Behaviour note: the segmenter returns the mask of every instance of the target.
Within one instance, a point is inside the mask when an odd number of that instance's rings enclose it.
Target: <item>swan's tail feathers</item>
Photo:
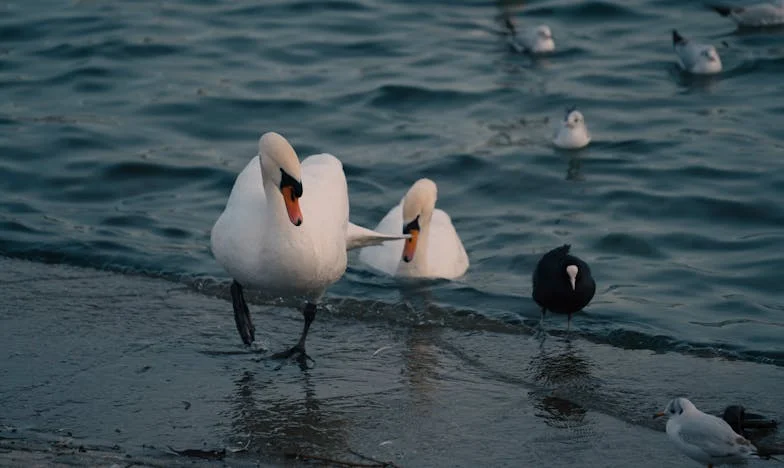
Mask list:
[[[379,245],[387,241],[403,239],[410,237],[409,235],[395,235],[383,234],[360,226],[349,222],[346,237],[346,250],[351,250],[364,247]]]

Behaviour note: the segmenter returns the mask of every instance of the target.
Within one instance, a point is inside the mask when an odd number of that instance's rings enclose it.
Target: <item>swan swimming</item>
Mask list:
[[[424,178],[414,183],[398,205],[392,208],[374,230],[384,233],[402,233],[411,235],[409,239],[386,242],[384,245],[364,248],[360,251],[360,261],[386,274],[399,277],[456,278],[464,274],[469,266],[468,256],[448,214],[442,210],[435,207],[437,196],[437,186],[432,180]]]
[[[273,358],[297,357],[301,363],[310,358],[305,352],[305,342],[309,328],[315,317],[317,304],[327,287],[339,279],[345,271],[347,263],[347,250],[380,243],[390,239],[403,239],[402,235],[383,235],[350,223],[347,185],[342,163],[332,154],[319,154],[307,157],[300,163],[296,152],[285,138],[275,132],[267,132],[259,139],[258,155],[252,158],[236,179],[224,210],[211,230],[211,247],[215,258],[232,277],[231,293],[237,329],[244,343],[249,346],[255,339],[255,331],[243,293],[243,287],[252,287],[270,295],[304,297],[306,301],[303,312],[305,322],[299,341],[289,350],[275,354]]]

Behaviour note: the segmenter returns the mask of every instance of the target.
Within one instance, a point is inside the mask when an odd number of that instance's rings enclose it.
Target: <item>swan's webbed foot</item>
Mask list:
[[[292,358],[302,367],[307,368],[307,361],[309,360],[314,363],[316,362],[306,353],[304,346],[298,343],[298,344],[289,349],[288,350],[276,353],[271,356],[272,359],[288,359]]]
[[[315,318],[316,310],[316,305],[313,303],[307,302],[303,310],[304,324],[302,333],[297,344],[288,350],[274,354],[271,358],[276,359],[286,359],[294,357],[299,364],[302,370],[307,370],[307,361],[315,362],[305,351],[305,343],[310,326]]]
[[[230,289],[231,293],[234,312],[235,323],[240,336],[242,340],[246,345],[250,346],[255,339],[255,328],[252,323],[248,307],[245,301],[243,293],[242,287],[236,280],[233,281]]]

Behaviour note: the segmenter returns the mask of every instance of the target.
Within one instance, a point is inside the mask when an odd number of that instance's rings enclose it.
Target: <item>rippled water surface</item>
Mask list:
[[[99,268],[182,281],[223,297],[228,278],[209,252],[209,231],[224,205],[236,174],[255,153],[259,135],[272,129],[288,137],[301,157],[317,152],[332,152],[343,161],[348,178],[353,222],[373,227],[418,177],[428,176],[439,184],[438,206],[450,213],[472,261],[468,274],[459,281],[431,283],[427,309],[409,305],[394,281],[377,276],[351,256],[348,274],[328,291],[332,312],[367,320],[379,314],[390,321],[428,321],[463,328],[531,325],[540,315],[531,298],[530,272],[543,252],[566,242],[591,265],[598,285],[593,303],[575,321],[573,331],[586,339],[615,346],[725,356],[783,365],[784,165],[782,78],[784,71],[784,36],[779,29],[740,34],[731,22],[693,3],[666,0],[618,2],[535,1],[528,3],[345,0],[257,2],[101,1],[3,2],[0,15],[0,255]],[[670,41],[670,29],[717,46],[726,71],[707,80],[684,76],[676,68]],[[537,59],[514,52],[506,42],[500,16],[509,10],[519,28],[545,22],[553,28],[558,51]],[[556,122],[570,104],[582,109],[595,141],[576,153],[554,149],[548,141]],[[565,320],[550,316],[546,326],[553,331],[565,327]]]

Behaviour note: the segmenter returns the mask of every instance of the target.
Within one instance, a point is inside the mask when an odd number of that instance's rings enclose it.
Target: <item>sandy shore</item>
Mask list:
[[[690,466],[667,441],[662,423],[649,418],[673,396],[687,395],[708,411],[739,401],[779,419],[784,397],[768,390],[779,387],[784,375],[779,367],[618,348],[554,336],[543,339],[517,332],[453,329],[429,324],[407,325],[337,312],[339,301],[319,312],[309,340],[309,352],[316,361],[308,371],[267,359],[268,354],[291,343],[299,333],[300,313],[287,307],[251,305],[260,346],[251,351],[242,347],[234,327],[230,303],[170,281],[0,258],[0,356],[0,466],[266,466],[297,466],[293,454],[370,464],[359,455],[405,467],[546,466],[639,467]],[[168,448],[224,451],[212,460],[175,454]]]

